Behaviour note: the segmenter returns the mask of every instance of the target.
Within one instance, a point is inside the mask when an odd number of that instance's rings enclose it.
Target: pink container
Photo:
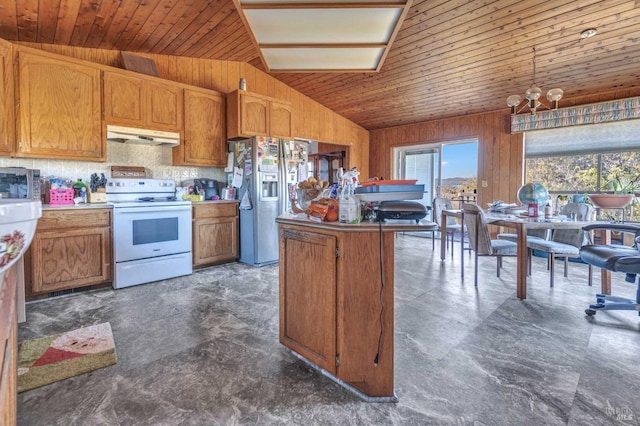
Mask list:
[[[74,205],[74,189],[49,189],[49,205]]]

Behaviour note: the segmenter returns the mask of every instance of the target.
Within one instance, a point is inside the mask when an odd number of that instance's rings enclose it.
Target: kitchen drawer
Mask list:
[[[87,227],[91,228],[98,227],[111,227],[111,214],[112,210],[107,208],[103,209],[91,208],[93,209],[71,210],[73,209],[55,210],[47,210],[43,211],[42,217],[38,220],[37,231],[52,230],[64,228],[78,228]]]
[[[203,204],[197,205],[193,205],[193,218],[196,219],[210,218],[225,217],[234,217],[238,215],[238,203],[232,202],[234,203],[219,203],[221,204],[213,203]]]

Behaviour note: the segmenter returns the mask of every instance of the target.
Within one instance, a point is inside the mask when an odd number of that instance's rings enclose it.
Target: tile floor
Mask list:
[[[206,425],[213,424],[466,425],[640,425],[640,317],[632,312],[600,313],[589,319],[583,313],[599,286],[598,278],[591,288],[586,285],[586,265],[570,264],[569,278],[563,277],[559,266],[555,288],[550,289],[544,259],[534,259],[534,274],[529,280],[527,301],[515,298],[515,259],[505,259],[501,278],[496,278],[494,258],[481,258],[480,287],[473,287],[473,261],[465,262],[466,280],[460,281],[458,251],[441,264],[438,247],[432,252],[430,239],[401,235],[396,240],[396,275],[395,374],[398,403],[365,403],[296,359],[278,341],[278,265],[257,268],[235,263],[201,270],[190,276],[114,291],[81,293],[27,305],[28,322],[20,325],[19,340],[56,333],[109,320],[112,326],[118,354],[117,365],[19,394],[19,425]],[[614,276],[613,293],[634,298],[635,287]]]

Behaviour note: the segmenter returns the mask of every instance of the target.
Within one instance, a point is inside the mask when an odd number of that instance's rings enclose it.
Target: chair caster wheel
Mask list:
[[[585,309],[585,314],[588,316],[594,316],[596,313],[596,311],[592,309]]]

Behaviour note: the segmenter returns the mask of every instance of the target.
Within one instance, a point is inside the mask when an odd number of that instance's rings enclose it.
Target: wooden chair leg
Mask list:
[[[553,253],[549,253],[548,256],[548,263],[550,266],[549,271],[550,269],[550,287],[553,287],[554,285],[554,257]]]

